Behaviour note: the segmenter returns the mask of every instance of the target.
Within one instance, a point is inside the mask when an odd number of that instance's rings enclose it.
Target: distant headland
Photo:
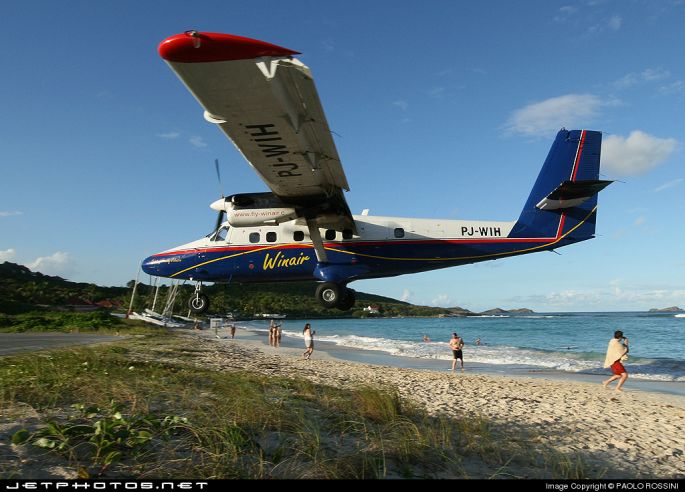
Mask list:
[[[649,312],[658,312],[663,313],[680,312],[685,311],[681,308],[676,306],[671,306],[673,307],[661,308],[655,308],[649,309]]]
[[[534,314],[533,310],[527,308],[523,308],[508,310],[497,308],[492,309],[481,312],[473,312],[467,309],[459,307],[450,307],[452,308],[447,308],[449,312],[446,314],[441,314],[440,317],[455,317],[478,316],[503,316],[527,314]]]

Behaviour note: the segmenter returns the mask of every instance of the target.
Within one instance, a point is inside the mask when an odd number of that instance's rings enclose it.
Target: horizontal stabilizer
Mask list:
[[[585,202],[614,181],[604,180],[580,180],[578,181],[564,181],[553,191],[539,202],[535,207],[542,210],[554,210],[575,207]]]

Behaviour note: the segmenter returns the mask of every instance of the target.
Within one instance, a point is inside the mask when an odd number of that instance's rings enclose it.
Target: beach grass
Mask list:
[[[89,312],[55,311],[31,311],[13,315],[0,313],[0,333],[21,333],[28,332],[39,333],[50,332],[73,333],[92,333],[112,335],[126,334],[131,335],[146,335],[166,332],[164,328],[149,325],[142,321],[112,316],[109,312],[100,310]]]
[[[22,423],[3,439],[14,438],[15,460],[0,460],[0,478],[47,478],[43,475],[17,476],[27,472],[17,464],[47,461],[80,477],[189,478],[202,479],[235,478],[496,478],[529,477],[584,478],[582,463],[573,457],[524,447],[526,436],[497,432],[491,423],[480,417],[451,418],[436,416],[401,398],[395,389],[369,386],[338,388],[305,380],[243,371],[223,371],[201,367],[196,360],[203,352],[179,337],[158,335],[101,346],[0,358],[0,414]]]

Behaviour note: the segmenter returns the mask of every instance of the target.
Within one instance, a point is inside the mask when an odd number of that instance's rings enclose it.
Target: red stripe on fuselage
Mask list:
[[[564,217],[562,217],[559,228],[557,232],[557,236],[552,238],[518,238],[484,239],[480,240],[472,239],[412,240],[403,240],[387,241],[383,240],[375,241],[363,241],[358,242],[348,241],[343,243],[335,242],[324,243],[325,248],[335,248],[342,249],[369,246],[395,246],[399,245],[406,246],[435,244],[433,245],[462,244],[527,243],[552,242],[558,240],[563,226]],[[309,243],[295,244],[290,243],[281,245],[241,246],[231,246],[208,248],[201,248],[160,253],[153,255],[158,257],[204,253],[227,252],[250,252],[289,249],[313,248],[313,244]]]

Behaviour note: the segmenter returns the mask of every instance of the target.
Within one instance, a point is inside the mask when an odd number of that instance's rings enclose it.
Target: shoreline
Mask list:
[[[441,370],[380,365],[358,360],[360,351],[353,349],[342,349],[317,341],[311,361],[302,360],[304,345],[301,339],[284,338],[279,347],[269,346],[267,335],[238,327],[235,340],[225,336],[226,330],[219,332],[219,340],[208,330],[197,332],[187,329],[175,331],[200,349],[195,364],[225,372],[242,371],[307,380],[313,383],[341,387],[371,386],[396,392],[401,398],[420,406],[434,417],[485,419],[487,428],[506,439],[521,439],[524,447],[562,455],[578,465],[586,478],[682,478],[685,474],[685,396],[649,389],[640,389],[629,380],[623,392],[603,388],[600,382],[603,376],[590,376],[591,382],[546,373],[512,375],[476,369],[452,372],[445,367],[445,361],[432,361],[443,365]],[[370,360],[378,363],[377,354],[363,354]],[[516,476],[527,476],[523,470]]]
[[[315,340],[315,354],[325,353],[331,359],[355,363],[439,372],[448,372],[451,365],[451,359],[436,359],[394,355],[378,350],[368,350],[345,346],[330,342]],[[609,369],[604,375],[568,372],[531,366],[508,364],[490,364],[468,361],[468,352],[465,352],[465,372],[472,374],[478,374],[519,378],[530,378],[566,382],[570,381],[601,385],[602,381],[610,376]],[[677,381],[666,381],[630,378],[630,371],[625,391],[634,390],[679,396],[685,397],[685,382]],[[264,346],[274,349],[296,349],[301,353],[304,349],[303,339],[283,335],[280,348],[269,347],[267,332],[236,325],[242,332],[250,334]]]

